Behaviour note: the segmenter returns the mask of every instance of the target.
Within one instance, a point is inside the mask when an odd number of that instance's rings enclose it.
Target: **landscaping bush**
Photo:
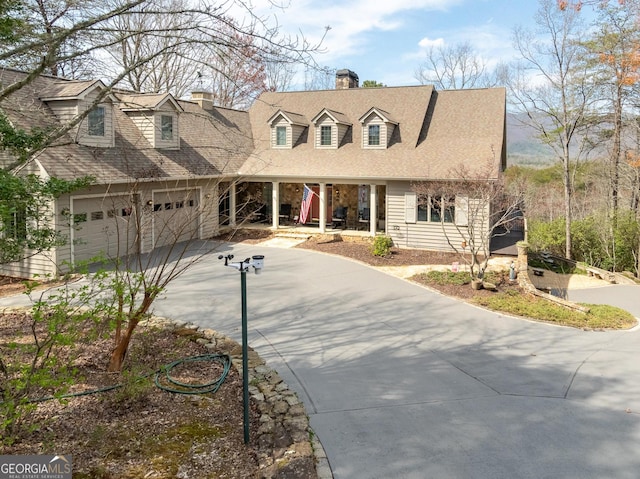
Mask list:
[[[375,237],[372,247],[372,254],[375,256],[379,256],[383,257],[389,255],[392,247],[393,246],[393,242],[391,238],[387,236],[380,235]]]
[[[572,222],[572,251],[573,259],[598,267],[612,271],[633,271],[637,274],[637,261],[640,238],[640,224],[631,212],[626,212],[618,215],[615,225],[606,213],[595,214]],[[547,251],[558,256],[564,256],[565,250],[565,219],[557,219],[550,222],[538,221],[531,221],[529,227],[529,240],[533,251]]]

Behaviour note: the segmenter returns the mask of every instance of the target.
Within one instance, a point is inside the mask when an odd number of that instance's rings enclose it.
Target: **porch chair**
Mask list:
[[[370,221],[370,208],[363,208],[360,212],[358,218],[359,227],[358,228],[362,227],[366,229],[366,225],[368,225]]]
[[[338,206],[334,211],[332,217],[332,228],[343,227],[341,228],[346,228],[346,224],[348,207],[344,206]]]
[[[291,204],[281,204],[279,210],[279,220],[283,220],[284,219],[288,222],[292,221],[291,220],[291,208],[292,210]]]

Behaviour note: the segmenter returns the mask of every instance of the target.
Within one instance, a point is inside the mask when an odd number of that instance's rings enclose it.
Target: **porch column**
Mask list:
[[[277,230],[279,226],[279,182],[274,181],[272,184],[272,227]]]
[[[230,226],[235,227],[236,225],[236,212],[237,204],[236,193],[237,195],[236,188],[236,183],[232,180],[230,184],[228,195],[229,195],[229,222]]]
[[[326,229],[326,183],[320,183],[319,194],[319,232],[324,233]]]
[[[370,235],[375,236],[377,228],[377,208],[378,204],[377,199],[377,185],[371,184],[370,187],[370,215],[369,219],[370,225]]]

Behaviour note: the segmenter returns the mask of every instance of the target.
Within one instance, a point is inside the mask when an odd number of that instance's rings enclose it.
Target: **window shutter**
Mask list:
[[[405,223],[416,223],[417,209],[417,194],[415,193],[405,192]]]
[[[455,224],[459,226],[468,226],[468,216],[469,198],[465,196],[456,196],[455,201]]]

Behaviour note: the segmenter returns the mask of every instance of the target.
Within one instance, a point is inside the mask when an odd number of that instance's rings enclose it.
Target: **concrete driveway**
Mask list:
[[[352,261],[303,250],[237,245],[228,247],[239,259],[256,254],[265,254],[265,271],[260,275],[248,275],[249,342],[303,399],[312,424],[327,453],[335,478],[637,478],[640,467],[640,331],[588,332],[514,319],[466,305]],[[156,304],[156,313],[219,330],[240,341],[240,274],[211,257],[170,285],[164,298]]]
[[[589,332],[525,321],[478,309],[354,262],[309,251],[253,245],[228,245],[225,252],[233,252],[238,260],[256,254],[265,254],[265,271],[260,275],[248,275],[249,344],[279,373],[304,402],[314,430],[325,447],[335,478],[488,478],[638,478],[640,469],[640,331]],[[157,314],[214,328],[240,341],[240,274],[212,255],[171,284],[154,309]],[[596,294],[626,302],[638,309],[637,289],[604,289]],[[594,303],[595,289],[583,293]],[[7,297],[0,304],[15,302]]]

